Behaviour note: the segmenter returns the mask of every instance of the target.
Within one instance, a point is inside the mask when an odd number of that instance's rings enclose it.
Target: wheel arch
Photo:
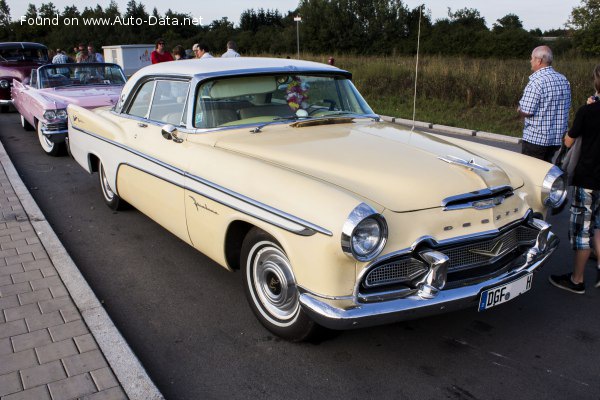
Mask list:
[[[245,238],[252,228],[261,228],[246,221],[236,220],[229,224],[226,232],[225,239],[224,249],[227,266],[232,270],[237,270],[241,269],[240,260],[242,244]]]

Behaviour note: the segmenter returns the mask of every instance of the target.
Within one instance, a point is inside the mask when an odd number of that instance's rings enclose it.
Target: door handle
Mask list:
[[[138,125],[139,127],[146,128],[148,125],[144,123],[139,122]]]

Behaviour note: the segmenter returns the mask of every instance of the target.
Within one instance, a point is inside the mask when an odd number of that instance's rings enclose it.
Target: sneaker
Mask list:
[[[571,273],[568,273],[564,275],[551,275],[549,278],[549,282],[556,287],[562,289],[578,294],[585,294],[585,286],[583,282],[578,284],[573,283],[571,279]]]

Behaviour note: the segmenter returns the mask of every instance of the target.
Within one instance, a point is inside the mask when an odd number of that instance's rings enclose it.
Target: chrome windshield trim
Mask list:
[[[303,236],[308,236],[312,235],[316,232],[329,236],[333,236],[332,232],[320,226],[255,200],[202,178],[188,173],[181,169],[149,156],[131,148],[88,131],[75,126],[71,125],[72,128],[86,134],[127,151],[173,172],[207,186],[220,192],[281,218],[302,226],[307,228],[301,231],[296,231],[282,226],[275,221],[262,219],[256,216],[252,211],[241,209],[225,201],[212,198],[206,194],[200,193],[186,186],[184,188],[198,194],[206,197],[223,205],[263,221]]]

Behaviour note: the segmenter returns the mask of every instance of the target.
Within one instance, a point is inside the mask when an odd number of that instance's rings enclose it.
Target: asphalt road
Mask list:
[[[481,313],[471,309],[435,317],[374,328],[343,332],[319,343],[292,344],[275,338],[257,322],[245,300],[239,273],[229,273],[172,235],[137,211],[114,212],[104,206],[95,175],[90,176],[68,157],[52,158],[43,154],[35,134],[21,129],[17,113],[0,114],[0,137],[24,182],[75,262],[121,332],[167,399],[365,399],[526,399],[543,398],[566,399],[600,399],[600,290],[591,287],[595,274],[591,262],[587,271],[588,289],[584,296],[558,291],[547,282],[548,274],[567,271],[571,258],[566,235],[567,213],[549,219],[562,243],[551,261],[535,276],[532,291],[500,307]]]

